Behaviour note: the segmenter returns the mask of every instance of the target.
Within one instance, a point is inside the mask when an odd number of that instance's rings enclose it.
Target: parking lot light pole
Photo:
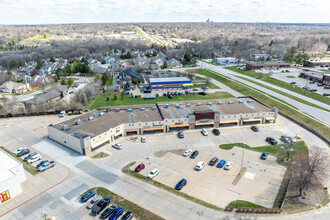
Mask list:
[[[243,146],[243,151],[241,163],[240,175],[242,175],[243,162],[244,158],[245,142],[244,141]]]

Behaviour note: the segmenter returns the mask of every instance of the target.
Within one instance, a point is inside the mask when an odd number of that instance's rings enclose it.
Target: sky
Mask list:
[[[107,23],[130,22],[203,22],[209,19],[215,22],[265,22],[288,23],[330,23],[330,0],[0,0],[0,24],[48,24],[71,23]]]

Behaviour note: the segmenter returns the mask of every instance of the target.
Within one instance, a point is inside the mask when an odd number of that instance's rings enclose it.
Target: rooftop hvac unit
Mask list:
[[[209,101],[208,105],[212,105],[211,101],[210,103]]]
[[[175,107],[178,108],[181,106],[179,104],[175,104]]]
[[[87,119],[89,120],[93,120],[94,118],[95,117],[91,116]]]
[[[132,112],[132,109],[129,109],[126,111],[131,112]]]
[[[145,108],[140,108],[140,111],[145,111]]]
[[[186,107],[190,107],[191,105],[190,104],[186,104]]]
[[[103,116],[104,114],[104,112],[100,112],[99,115],[99,116]]]
[[[201,106],[202,104],[201,103],[197,103],[197,106]]]
[[[117,108],[116,107],[115,112],[120,112],[120,110],[121,109]]]
[[[78,125],[82,124],[82,122],[79,118],[76,122],[76,125]]]
[[[168,108],[170,106],[167,104],[165,104],[164,108]]]
[[[229,101],[228,104],[233,104],[233,101]]]
[[[252,103],[252,100],[248,100],[247,103]]]
[[[220,105],[221,105],[224,103],[222,102],[217,103]]]
[[[62,130],[67,131],[71,129],[69,126],[65,125],[63,125],[62,128]]]
[[[239,103],[244,103],[244,101],[242,100],[240,100]]]

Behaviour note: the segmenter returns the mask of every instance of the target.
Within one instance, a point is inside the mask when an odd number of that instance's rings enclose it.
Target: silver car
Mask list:
[[[90,203],[85,207],[88,209],[90,209],[94,207],[97,203],[99,201],[102,199],[102,196],[99,195],[97,196],[90,201]]]

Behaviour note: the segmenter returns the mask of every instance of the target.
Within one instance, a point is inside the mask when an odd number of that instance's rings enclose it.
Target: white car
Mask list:
[[[13,153],[16,155],[23,150],[27,148],[25,147],[23,147],[18,149]]]
[[[147,178],[152,179],[157,175],[159,174],[159,170],[156,168],[154,169],[148,174]]]
[[[230,170],[232,167],[233,166],[233,162],[229,161],[229,163],[228,161],[224,168],[226,170]]]
[[[208,136],[208,133],[204,127],[201,131],[204,136]]]
[[[46,170],[55,166],[55,162],[53,161],[49,161],[51,162],[46,162],[37,169],[39,170],[37,171],[42,172]]]
[[[66,113],[65,111],[61,111],[59,115],[59,117],[64,117]]]
[[[183,154],[184,158],[185,157],[189,156],[192,152],[192,150],[191,149],[187,149]]]
[[[30,164],[37,161],[41,160],[42,156],[41,158],[41,155],[37,154],[38,155],[35,155],[30,158],[26,161],[29,165]]]
[[[195,168],[197,171],[201,171],[202,169],[205,165],[205,163],[201,161],[199,161],[195,167]]]
[[[122,144],[115,143],[117,144],[113,144],[112,147],[119,150],[122,149]]]
[[[146,137],[144,136],[141,137],[141,142],[144,143],[146,143]]]

